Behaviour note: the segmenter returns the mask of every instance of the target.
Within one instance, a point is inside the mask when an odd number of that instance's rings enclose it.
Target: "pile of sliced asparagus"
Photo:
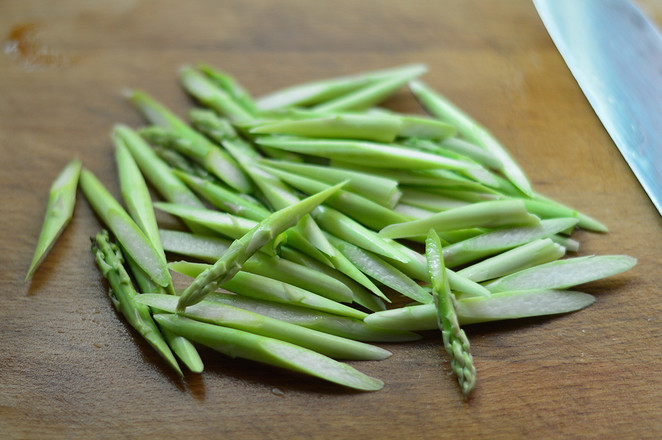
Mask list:
[[[463,395],[467,398],[476,384],[476,371],[463,324],[565,313],[592,305],[595,297],[569,288],[626,271],[637,262],[625,255],[578,256],[579,243],[570,236],[576,228],[606,233],[601,222],[536,193],[506,149],[486,130],[419,79],[426,66],[412,65],[305,83],[254,100],[231,75],[206,65],[180,69],[182,87],[201,105],[182,119],[143,91],[130,91],[128,97],[149,123],[139,131],[120,124],[112,132],[123,204],[116,200],[93,173],[74,159],[53,184],[45,224],[26,280],[30,278],[71,217],[78,185],[106,228],[92,239],[93,254],[110,287],[110,297],[115,307],[180,376],[180,362],[195,373],[204,369],[195,344],[205,345],[230,356],[249,359],[305,373],[358,390],[379,390],[384,382],[364,374],[341,360],[383,360],[392,353],[373,344],[420,340],[418,332],[439,329]],[[430,116],[400,114],[377,105],[407,85]],[[159,229],[154,209],[182,219],[182,230]],[[171,271],[194,278],[181,292],[173,283]],[[152,202],[149,184],[162,200]]]

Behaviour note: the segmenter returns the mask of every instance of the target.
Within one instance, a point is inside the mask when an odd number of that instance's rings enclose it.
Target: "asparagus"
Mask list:
[[[306,265],[298,264],[283,258],[279,258],[260,253],[256,253],[243,264],[242,270],[293,285],[317,294],[323,296],[337,297],[338,299],[356,297],[356,288],[351,288],[342,281],[315,268],[311,269]],[[179,231],[161,230],[160,232],[165,250],[204,261],[208,263],[214,263],[225,253],[231,244],[230,241],[219,238],[192,234]]]
[[[571,258],[547,263],[529,268],[498,279],[485,285],[491,292],[499,292],[511,290],[536,289],[563,289],[615,275],[630,269],[636,264],[637,259],[624,255],[602,255]]]
[[[391,356],[391,352],[375,346],[311,329],[222,303],[203,300],[180,313],[181,316],[208,323],[240,330],[277,339],[310,349],[335,359],[356,360],[381,360]],[[160,311],[175,313],[178,299],[169,295],[157,294],[145,294],[138,297],[137,301]]]
[[[388,144],[364,141],[325,139],[315,139],[291,136],[261,136],[254,141],[259,145],[299,153],[331,159],[339,159],[346,162],[380,168],[390,168],[411,170],[416,169],[434,169],[439,168],[455,170],[465,170],[477,167],[474,163],[447,158],[433,154],[414,150],[394,144]]]
[[[256,114],[259,111],[257,105],[250,95],[233,76],[226,72],[216,69],[209,65],[204,63],[197,66],[200,71],[213,83],[226,92],[235,103],[242,107],[244,111],[252,115]]]
[[[382,236],[388,238],[400,238],[424,235],[431,227],[437,231],[451,231],[457,229],[463,229],[479,227],[484,228],[490,228],[502,226],[513,226],[539,224],[540,218],[531,214],[525,209],[524,203],[520,200],[497,200],[477,203],[444,211],[426,218],[387,226],[378,233]]]
[[[363,391],[375,391],[383,388],[383,381],[366,375],[346,364],[342,363],[310,350],[282,341],[234,329],[209,324],[170,314],[158,314],[154,317],[160,325],[189,339],[232,357],[244,358],[311,375],[335,383]]]
[[[239,239],[235,240],[224,255],[209,269],[199,275],[183,293],[179,300],[178,311],[182,311],[188,306],[200,301],[207,294],[215,289],[229,279],[240,270],[242,264],[263,246],[297,222],[341,187],[344,183],[330,188],[322,192],[309,197],[294,205],[275,212],[265,219]]]
[[[442,333],[443,342],[447,352],[451,358],[451,367],[457,378],[463,394],[467,398],[473,390],[476,380],[476,371],[470,351],[470,344],[464,331],[460,328],[454,303],[455,299],[451,292],[444,263],[442,248],[438,235],[431,229],[426,240],[426,257],[429,269],[435,306],[437,314],[437,324]]]
[[[160,238],[157,224],[148,189],[144,179],[139,170],[138,166],[125,145],[121,137],[114,137],[120,184],[122,195],[130,215],[151,242],[154,247],[165,259],[165,255]],[[189,341],[168,331],[164,331],[163,336],[172,350],[191,371],[198,372],[203,371],[203,363],[193,344]],[[174,293],[172,280],[165,289],[153,283],[151,279],[140,268],[130,256],[127,261],[137,283],[142,292],[166,292],[170,294]]]
[[[240,271],[223,285],[223,289],[248,297],[269,300],[289,304],[299,305],[343,316],[347,316],[361,319],[365,317],[366,313],[349,306],[342,304],[326,291],[322,296],[293,285],[267,277],[249,272]],[[195,278],[211,267],[206,264],[181,261],[169,263],[169,267],[175,271]]]
[[[501,170],[522,193],[528,196],[532,194],[531,185],[525,174],[503,146],[485,129],[447,100],[419,80],[414,80],[409,83],[411,91],[421,102],[430,113],[439,118],[454,125],[461,136],[470,142],[483,147],[498,159],[502,164]]]
[[[108,281],[110,285],[109,295],[115,307],[125,318],[132,327],[142,335],[145,339],[174,370],[179,376],[183,375],[174,356],[153,320],[148,307],[135,301],[136,293],[130,278],[123,265],[124,260],[120,249],[109,241],[108,231],[104,230],[92,239],[92,250],[95,256],[97,264],[103,275]]]
[[[33,258],[25,278],[26,283],[31,278],[36,270],[46,257],[57,240],[68,224],[72,217],[76,198],[76,190],[82,164],[80,160],[75,159],[68,163],[51,185],[47,209]]]
[[[80,186],[88,201],[96,213],[113,233],[123,248],[146,274],[158,285],[165,287],[171,283],[171,278],[166,266],[166,261],[162,253],[160,253],[122,207],[90,171],[83,169],[80,175]]]
[[[596,300],[593,296],[582,292],[553,289],[534,289],[530,290],[507,291],[495,293],[488,297],[471,297],[461,298],[456,301],[458,320],[459,324],[464,325],[502,320],[517,319],[531,317],[552,315],[573,312],[589,306]],[[387,329],[410,331],[424,331],[437,329],[437,313],[434,303],[408,306],[372,313],[363,320],[369,325]]]
[[[141,91],[133,91],[129,96],[131,101],[146,118],[152,123],[174,131],[179,135],[190,142],[190,149],[196,159],[201,161],[220,179],[239,191],[250,191],[251,185],[232,157],[213,143],[192,128],[149,95]]]
[[[347,338],[367,342],[402,342],[420,340],[421,336],[415,333],[404,331],[384,329],[368,325],[361,319],[340,316],[324,312],[311,310],[305,307],[252,298],[235,294],[215,292],[207,297],[207,301],[219,302],[255,312],[305,327]]]

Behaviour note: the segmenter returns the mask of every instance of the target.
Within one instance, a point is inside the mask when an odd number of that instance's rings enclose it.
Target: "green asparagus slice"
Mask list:
[[[603,255],[601,256],[594,256],[578,257],[555,261],[533,267],[490,282],[484,286],[493,292],[499,292],[515,290],[536,289],[564,289],[621,273],[632,268],[638,262],[635,258],[624,255]]]
[[[271,167],[306,177],[315,179],[328,184],[336,184],[346,180],[350,181],[345,188],[350,191],[367,198],[373,201],[389,208],[393,208],[397,203],[400,198],[401,194],[396,180],[381,177],[376,175],[334,167],[285,161],[267,160],[262,161]]]
[[[219,302],[285,321],[308,328],[347,338],[365,342],[400,342],[413,341],[421,339],[420,335],[412,332],[384,329],[367,325],[362,319],[351,318],[318,311],[314,311],[304,307],[257,299],[235,294],[215,292],[207,297],[206,301]]]
[[[378,80],[398,75],[410,75],[417,76],[427,71],[426,65],[418,64],[412,64],[398,67],[333,78],[324,79],[296,85],[275,91],[258,99],[257,103],[259,110],[272,110],[295,106],[303,106],[312,105],[331,100],[337,97],[358,89]]]
[[[594,296],[581,292],[565,290],[536,289],[532,290],[507,291],[495,293],[488,297],[481,297],[461,298],[456,301],[458,320],[461,325],[512,319],[568,313],[582,309],[592,304],[595,300]],[[367,324],[387,329],[411,331],[420,331],[433,330],[437,328],[437,317],[435,304],[424,304],[404,307],[372,313],[364,319]]]
[[[294,285],[322,296],[326,296],[343,301],[356,296],[356,291],[336,278],[320,271],[294,262],[260,253],[256,253],[244,263],[242,270],[260,275]],[[215,237],[203,236],[178,231],[160,230],[161,237],[165,250],[204,261],[208,263],[215,263],[226,251],[232,242]]]
[[[338,190],[345,184],[342,183],[309,197],[294,205],[275,212],[263,220],[246,234],[239,239],[235,240],[224,255],[208,270],[199,275],[183,293],[179,300],[178,310],[183,311],[186,307],[199,301],[208,293],[216,289],[240,270],[243,263],[263,246],[280,234],[297,223],[300,219]]]
[[[171,278],[166,266],[166,261],[162,253],[160,253],[122,207],[90,171],[83,169],[80,174],[80,186],[93,209],[100,218],[113,233],[123,248],[150,277],[157,284],[166,288],[171,282]]]
[[[233,101],[243,108],[248,113],[252,115],[256,114],[259,111],[257,105],[251,96],[241,84],[231,75],[226,72],[216,69],[206,64],[199,64],[197,67],[204,75],[216,85],[227,93]]]
[[[437,325],[442,334],[444,346],[451,359],[451,367],[457,378],[465,398],[469,396],[475,386],[476,378],[476,371],[470,351],[470,344],[465,333],[460,327],[458,320],[454,297],[451,292],[443,257],[442,247],[438,235],[431,229],[426,240],[426,255],[430,276],[437,318]]]
[[[48,254],[50,250],[66,227],[72,217],[76,199],[76,191],[82,164],[80,160],[75,159],[68,163],[51,185],[49,199],[43,224],[33,258],[25,278],[26,283],[31,278],[36,270]]]
[[[187,367],[190,371],[198,373],[204,371],[204,365],[201,358],[194,345],[188,340],[165,329],[161,329],[161,333],[171,350]],[[165,293],[172,294],[164,288],[155,284],[143,270],[127,255],[125,255],[126,262],[135,281],[140,291],[144,293]]]
[[[153,320],[148,307],[135,302],[136,294],[130,278],[123,265],[124,260],[120,248],[109,242],[108,232],[104,230],[92,239],[92,250],[95,256],[97,264],[103,275],[108,281],[111,287],[109,293],[112,301],[117,310],[126,318],[128,322],[159,354],[179,375],[184,376],[174,356]]]
[[[411,219],[368,199],[348,191],[340,190],[326,200],[325,205],[332,207],[341,212],[342,212],[371,229],[378,230],[390,224],[405,222]],[[265,164],[259,165],[268,172],[301,191],[308,194],[316,193],[329,187],[330,185],[317,180],[271,167]]]
[[[195,342],[199,343],[234,358],[236,357],[248,359],[307,374],[335,383],[363,391],[375,391],[383,388],[383,382],[362,373],[347,364],[342,363],[310,350],[282,341],[242,331],[200,322],[175,315],[158,314],[154,317],[160,325]]]
[[[268,122],[255,126],[249,132],[253,134],[280,134],[319,138],[350,139],[357,139],[389,143],[395,140],[402,127],[402,123],[399,118],[390,116],[365,114],[361,113],[336,113],[315,117],[296,119],[289,119],[272,122]]]
[[[204,105],[225,116],[233,120],[239,120],[252,119],[253,115],[236,102],[226,91],[219,87],[210,79],[190,67],[185,66],[180,69],[180,80],[185,90],[189,93]]]
[[[247,297],[287,304],[296,305],[337,315],[363,319],[366,313],[329,298],[329,293],[321,294],[315,293],[294,285],[254,273],[240,271],[231,279],[224,284],[223,289]],[[202,263],[195,263],[183,261],[169,263],[169,269],[187,276],[196,277],[212,266]]]
[[[457,128],[459,135],[470,142],[483,147],[497,158],[503,165],[501,170],[522,193],[528,196],[532,195],[531,185],[525,174],[503,146],[484,128],[454,105],[419,80],[412,80],[409,85],[412,92],[421,102],[424,107],[433,115],[444,121],[449,122]]]
[[[289,136],[261,136],[254,140],[259,145],[299,153],[331,159],[339,159],[343,161],[377,168],[412,169],[435,169],[440,168],[454,170],[465,170],[477,167],[474,163],[455,160],[432,154],[396,145],[364,141],[325,139],[317,139]]]
[[[188,318],[221,326],[228,327],[284,341],[307,348],[336,359],[355,360],[381,360],[391,356],[391,352],[375,346],[318,331],[218,302],[208,301],[202,301],[187,308],[181,315]],[[144,294],[136,298],[137,301],[160,311],[175,313],[177,305],[177,298],[169,295],[157,294]]]
[[[262,205],[253,202],[233,191],[225,188],[208,180],[183,172],[175,170],[173,173],[204,199],[216,207],[224,211],[238,216],[257,221],[261,220],[269,215],[270,211]]]
[[[427,303],[432,301],[432,298],[428,292],[413,280],[392,265],[380,258],[375,254],[360,248],[331,235],[329,235],[329,240],[358,267],[366,274],[383,284],[409,298],[421,303]],[[382,296],[386,301],[390,302],[389,298]]]
[[[471,238],[443,247],[444,259],[447,267],[455,267],[490,256],[495,254],[527,243],[538,239],[550,237],[576,225],[578,220],[574,218],[561,218],[557,219],[542,220],[538,225],[499,228]]]
[[[387,226],[378,233],[382,236],[388,238],[403,238],[423,235],[431,228],[438,232],[458,229],[481,228],[490,228],[511,225],[530,225],[539,223],[540,219],[527,211],[522,200],[497,200],[478,203],[441,212],[426,218]]]
[[[595,232],[607,232],[608,228],[603,224],[597,220],[581,212],[575,210],[540,194],[534,193],[532,200],[540,204],[544,203],[555,207],[556,216],[560,217],[564,216],[559,212],[572,212],[578,219],[578,225],[576,226]]]
[[[503,166],[502,162],[490,152],[476,145],[466,141],[458,137],[452,137],[442,141],[438,145],[443,149],[454,152],[463,156],[467,157],[488,168],[495,169],[501,169]]]
[[[250,191],[251,187],[250,183],[231,156],[191,127],[146,93],[141,91],[133,91],[130,96],[130,100],[151,123],[174,131],[179,135],[189,141],[203,157],[209,157],[205,162],[213,167],[214,173],[218,178],[239,191],[246,192]]]
[[[360,88],[314,106],[313,111],[330,112],[334,112],[352,110],[366,110],[386,99],[410,81],[421,74],[418,72],[406,72],[402,74],[392,75],[386,78],[377,80]]]
[[[151,200],[147,186],[136,163],[121,137],[113,136],[116,149],[116,160],[118,164],[119,177],[122,195],[130,215],[152,243],[155,249],[165,257]],[[192,343],[184,338],[167,331],[162,331],[163,335],[170,348],[185,365],[193,372],[201,372],[204,367],[201,359]],[[127,253],[127,262],[137,284],[142,292],[160,292],[174,294],[174,289],[172,282],[165,289],[155,284]]]
[[[559,259],[565,255],[565,248],[559,245],[548,238],[543,239],[539,239],[512,249],[474,264],[459,271],[458,274],[467,278],[473,281],[480,282],[505,276],[535,266]]]

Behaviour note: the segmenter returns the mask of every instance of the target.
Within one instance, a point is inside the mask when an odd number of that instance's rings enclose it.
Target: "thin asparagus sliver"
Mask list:
[[[233,276],[240,269],[242,264],[263,246],[288,228],[293,226],[304,216],[334,193],[345,184],[344,182],[326,190],[309,197],[294,205],[275,212],[265,219],[239,239],[235,240],[224,255],[209,269],[200,274],[183,293],[179,300],[178,311],[183,311],[186,307],[199,301],[207,294],[215,289]]]
[[[72,217],[76,198],[76,193],[81,167],[81,160],[75,159],[68,163],[51,185],[48,204],[43,224],[33,258],[25,278],[26,283],[31,278],[38,267],[48,254],[50,250],[66,227]]]

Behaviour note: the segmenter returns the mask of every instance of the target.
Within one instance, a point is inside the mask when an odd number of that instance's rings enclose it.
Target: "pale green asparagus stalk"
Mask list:
[[[503,165],[501,170],[522,193],[528,196],[532,195],[531,185],[525,174],[506,150],[495,137],[491,135],[488,131],[450,102],[419,80],[410,81],[410,88],[413,93],[430,113],[442,120],[450,123],[456,127],[460,136],[466,140],[482,147],[495,156]]]
[[[48,254],[50,250],[66,227],[72,217],[76,198],[76,191],[81,168],[81,160],[75,159],[68,163],[51,185],[48,203],[45,217],[33,258],[25,278],[26,283],[31,278],[38,267]]]
[[[108,280],[110,287],[109,295],[115,307],[127,319],[128,323],[142,335],[145,339],[181,377],[183,375],[174,356],[153,320],[148,307],[135,301],[136,293],[130,278],[123,265],[124,260],[120,249],[109,241],[108,232],[104,230],[92,240],[92,250],[96,258],[97,263],[104,277]]]
[[[458,321],[461,325],[522,318],[560,314],[577,311],[590,305],[595,302],[595,298],[588,294],[575,291],[552,289],[535,289],[498,292],[486,297],[474,297],[460,298],[456,302]],[[368,324],[377,327],[395,330],[418,331],[425,331],[437,329],[437,312],[434,303],[408,306],[372,313],[363,320]]]
[[[116,149],[116,159],[118,168],[121,192],[128,212],[150,241],[156,250],[165,258],[165,253],[162,245],[151,199],[147,185],[136,163],[121,137],[115,135],[113,139]],[[163,331],[163,336],[173,351],[192,372],[201,372],[204,368],[200,356],[191,342],[168,331]],[[142,292],[166,292],[174,295],[174,288],[172,282],[165,288],[153,284],[150,279],[133,260],[127,257],[127,262],[132,270],[135,280]]]
[[[179,315],[199,321],[240,330],[285,341],[307,348],[336,359],[355,360],[381,360],[391,356],[391,352],[375,346],[311,329],[229,305],[218,302],[204,300],[196,304],[188,307]],[[175,313],[177,305],[177,298],[168,295],[158,294],[147,294],[138,296],[137,301],[160,311]]]
[[[162,253],[157,250],[152,243],[121,206],[90,171],[83,169],[80,175],[80,186],[93,209],[103,222],[113,233],[122,247],[140,267],[158,285],[165,287],[171,283],[171,278],[166,266],[166,261]]]
[[[383,388],[383,382],[378,379],[368,376],[348,365],[334,360],[311,350],[306,349],[290,343],[238,330],[200,322],[171,314],[156,314],[155,319],[162,326],[193,341],[211,348],[229,356],[242,358],[264,363],[314,376],[335,383],[363,391],[375,391]]]
[[[143,91],[135,91],[130,94],[130,100],[151,123],[174,131],[191,143],[191,147],[196,153],[196,157],[200,160],[220,179],[239,191],[250,191],[251,187],[250,183],[232,157],[219,147],[192,128],[160,103]]]
[[[188,306],[200,301],[207,294],[215,289],[229,279],[240,270],[243,263],[262,247],[277,236],[294,225],[304,216],[338,190],[344,183],[330,188],[322,192],[309,197],[294,205],[275,212],[261,222],[244,236],[234,241],[225,254],[209,269],[196,278],[193,282],[183,293],[179,300],[178,310],[182,311]]]

